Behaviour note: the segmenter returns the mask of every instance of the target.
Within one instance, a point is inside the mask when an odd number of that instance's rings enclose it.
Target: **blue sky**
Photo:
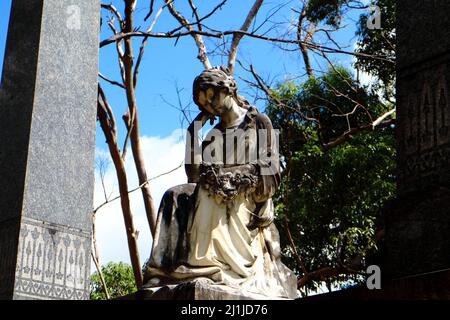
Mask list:
[[[165,136],[170,135],[173,131],[181,126],[179,112],[164,101],[178,105],[177,88],[181,91],[181,101],[183,105],[191,103],[193,109],[191,90],[194,77],[202,71],[202,66],[196,58],[197,54],[197,49],[191,37],[183,37],[175,44],[175,39],[150,39],[147,48],[142,64],[137,91],[137,98],[141,122],[141,134],[152,136],[156,135]],[[295,77],[304,73],[302,61],[300,55],[282,51],[274,44],[255,39],[244,39],[240,47],[238,58],[247,64],[252,63],[257,71],[266,78],[272,81],[282,81],[287,77]],[[215,29],[224,30],[238,29],[244,20],[245,16],[253,1],[229,0],[228,4],[207,24]],[[119,80],[116,54],[114,44],[101,49],[100,54],[100,72],[113,79]],[[9,7],[12,0],[1,0],[0,5],[0,61],[3,61],[4,46],[6,35]],[[122,90],[105,85],[109,100],[119,118],[126,109],[126,102]],[[165,10],[155,25],[154,31],[166,31],[178,26],[178,22]],[[336,38],[339,43],[346,45],[354,42],[354,21],[345,21],[348,26],[344,31],[336,33]],[[141,25],[143,29],[149,25],[149,21],[144,22],[143,18],[147,13],[149,1],[138,1],[136,17],[136,26]],[[277,13],[277,20],[286,22],[292,19],[296,19],[296,14],[289,10],[297,5],[297,0],[292,2]],[[277,1],[266,1],[261,9],[255,23],[259,24],[275,5]],[[103,26],[100,39],[105,39],[112,35],[106,24],[108,13],[103,10]],[[337,55],[333,58],[346,64],[350,61],[350,56]],[[219,65],[226,62],[220,57],[210,57],[212,65]],[[251,76],[237,66],[236,74],[250,80]],[[97,147],[105,148],[102,135],[98,135]],[[239,80],[241,91],[245,95],[248,88],[244,82]],[[177,4],[180,11],[188,12],[183,1]],[[141,40],[137,39],[134,44],[136,57]],[[120,122],[119,127],[119,137],[124,135],[124,126]],[[121,10],[122,6],[122,0],[111,1]],[[212,42],[206,38],[206,44],[209,49],[213,47]],[[257,105],[260,109],[264,109],[264,104],[258,101]],[[210,8],[205,8],[204,13],[208,12]],[[352,47],[347,48],[351,51]]]
[[[184,153],[183,133],[180,112],[166,103],[179,104],[176,89],[180,90],[180,100],[183,105],[191,104],[191,109],[196,110],[196,106],[192,102],[192,80],[204,69],[197,59],[197,49],[191,37],[183,37],[177,42],[173,39],[150,39],[142,62],[137,90],[137,100],[140,117],[140,127],[144,154],[149,177],[155,176],[178,166],[183,159]],[[237,57],[245,64],[253,64],[258,73],[273,84],[288,79],[298,78],[305,73],[303,61],[299,53],[283,51],[276,45],[259,40],[243,38]],[[125,234],[119,201],[114,202],[100,209],[97,219],[97,232],[102,262],[113,261],[129,261]],[[221,30],[239,29],[253,1],[229,0],[224,8],[208,21],[208,26]],[[130,196],[137,227],[140,231],[139,244],[142,264],[150,256],[151,240],[140,194],[136,192]],[[120,117],[127,109],[124,90],[102,83],[115,113],[118,124],[120,146],[125,136],[125,129]],[[116,53],[114,45],[110,45],[100,50],[100,72],[111,79],[120,80]],[[181,168],[171,174],[151,182],[151,187],[157,208],[164,191],[171,186],[185,182],[184,172]],[[348,19],[342,23],[348,27],[335,34],[336,41],[342,45],[345,50],[352,51],[355,41],[355,22],[361,11],[352,13]],[[0,0],[0,62],[3,58],[11,0]],[[178,24],[168,12],[164,11],[155,25],[153,32],[161,32],[176,28]],[[277,13],[277,22],[283,22],[285,28],[297,15],[290,9],[300,2],[293,0]],[[112,196],[117,195],[117,185],[114,170],[111,164],[105,172],[105,182],[108,194]],[[240,89],[240,94],[246,96],[252,103],[251,90],[240,78],[251,79],[249,74],[237,66],[236,73]],[[136,26],[142,25],[142,30],[150,24],[142,21],[147,12],[149,1],[138,1],[136,17]],[[98,126],[96,148],[98,156],[108,157],[107,148],[103,134]],[[138,185],[132,159],[127,156],[126,165],[129,175],[129,185],[130,189]],[[262,7],[256,21],[257,26],[279,1],[269,0]],[[352,59],[347,55],[333,55],[332,60],[350,68]],[[97,176],[94,199],[95,206],[103,202],[101,185]],[[108,14],[103,10],[103,26],[100,38],[105,39],[112,35],[106,24]],[[214,66],[226,63],[221,57],[209,57]],[[311,55],[313,67],[319,69],[324,66]],[[137,57],[141,39],[136,39],[134,43],[135,57]],[[189,12],[182,4],[188,1],[177,1],[177,7],[183,12]],[[121,10],[123,0],[111,1]],[[208,50],[214,47],[212,41],[205,39]],[[262,101],[255,103],[261,111],[265,108]],[[205,14],[211,8],[204,8],[199,15]],[[157,0],[155,9],[163,2]],[[184,121],[183,128],[188,125]],[[264,32],[265,25],[260,32]]]
[[[6,33],[8,26],[10,8],[11,4],[11,0],[2,0],[0,3],[0,75],[3,68],[3,63],[6,38]]]
[[[181,100],[184,105],[192,101],[192,82],[195,76],[201,72],[203,68],[200,62],[196,59],[197,49],[191,37],[183,37],[175,44],[175,39],[150,39],[141,68],[140,78],[137,90],[137,98],[139,107],[142,135],[168,135],[175,129],[180,127],[180,113],[163,101],[165,100],[177,105],[176,87],[182,90]],[[252,63],[257,71],[262,75],[271,80],[282,81],[286,77],[293,77],[304,73],[302,61],[300,55],[282,51],[272,43],[268,43],[260,40],[244,38],[241,45],[238,58],[247,64]],[[209,25],[214,29],[223,30],[239,29],[253,1],[229,0],[226,6],[216,14]],[[100,71],[109,77],[116,79],[119,77],[114,46],[101,49],[100,58]],[[178,26],[178,22],[165,9],[155,26],[154,31],[166,31]],[[119,90],[108,90],[111,102],[119,110],[125,110],[124,96]],[[349,22],[349,26],[345,32],[340,32],[337,36],[337,41],[343,44],[349,44],[354,34],[353,23]],[[290,9],[298,1],[292,1],[292,5],[288,5],[279,12],[279,21],[296,19],[296,15]],[[257,22],[261,21],[277,1],[267,1],[260,11]],[[147,13],[148,1],[141,2],[141,7],[137,8],[137,21],[142,23],[142,19]],[[212,65],[219,65],[227,62],[219,57],[210,57]],[[250,75],[238,67],[236,71],[237,75],[250,79]],[[101,39],[105,39],[111,35],[107,27],[103,27]],[[243,81],[239,80],[242,95],[248,88]],[[349,61],[349,56],[334,56],[336,60]],[[135,57],[140,44],[139,39],[135,41]],[[209,49],[214,48],[210,41],[206,38],[205,43]],[[189,12],[182,5],[178,5],[181,12]],[[260,109],[264,109],[264,104],[258,103]],[[114,1],[119,8],[121,1]],[[106,12],[102,15],[106,20]],[[180,4],[188,2],[183,0]],[[144,26],[148,26],[148,21]]]

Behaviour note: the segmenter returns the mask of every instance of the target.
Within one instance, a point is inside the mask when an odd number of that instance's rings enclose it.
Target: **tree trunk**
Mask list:
[[[137,233],[134,224],[129,198],[127,177],[123,160],[121,156],[117,141],[115,126],[108,118],[108,113],[103,103],[99,101],[98,113],[98,117],[102,129],[105,135],[109,149],[117,174],[122,209],[126,231],[130,256],[135,278],[136,284],[139,289],[142,285],[142,274],[137,241]]]
[[[136,169],[138,176],[139,181],[139,185],[142,185],[141,190],[142,194],[148,222],[153,238],[156,226],[156,210],[154,204],[153,197],[152,197],[149,183],[146,183],[148,179],[146,171],[144,158],[143,153],[141,148],[139,130],[139,123],[138,114],[136,109],[133,129],[130,134],[130,141],[134,160]],[[127,125],[129,131],[130,129],[129,125],[130,121],[128,113],[124,117],[125,122]]]
[[[134,77],[133,66],[134,68],[132,42],[132,37],[125,39],[125,52],[124,56],[125,76],[125,83],[127,99],[129,111],[129,121],[126,121],[132,149],[136,169],[138,176],[140,186],[147,181],[147,173],[140,143],[138,115],[137,110],[137,104],[135,94]],[[156,211],[154,206],[149,184],[147,183],[141,187],[142,194],[147,217],[152,236],[154,236],[156,221]],[[128,33],[133,31],[133,18],[135,1],[131,0],[126,1],[125,14],[125,26],[123,32]]]
[[[304,40],[302,35],[303,33],[302,26],[303,28],[303,22],[306,16],[306,8],[305,6],[299,16],[298,24],[297,29],[297,39],[299,42],[299,48],[301,52],[305,65],[305,67],[307,74],[310,79],[314,79],[314,74],[311,65],[308,52],[308,49],[304,42],[308,40],[310,38],[311,34],[311,27],[312,25],[310,24],[308,35],[307,35]]]

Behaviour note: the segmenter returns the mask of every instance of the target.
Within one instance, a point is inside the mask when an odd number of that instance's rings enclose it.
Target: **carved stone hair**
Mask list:
[[[243,108],[248,109],[250,105],[248,101],[244,98],[238,95],[237,90],[237,82],[231,75],[228,68],[222,66],[220,67],[214,67],[210,69],[204,70],[200,75],[195,78],[193,85],[193,95],[194,101],[200,109],[202,109],[200,104],[198,98],[200,91],[205,91],[209,88],[211,88],[217,93],[219,91],[223,91],[227,94],[232,95],[238,105]]]

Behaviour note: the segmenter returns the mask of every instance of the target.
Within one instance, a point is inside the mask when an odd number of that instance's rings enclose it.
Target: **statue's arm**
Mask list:
[[[271,198],[279,186],[281,178],[279,170],[279,156],[278,147],[274,130],[271,122],[268,116],[260,113],[256,119],[256,126],[257,130],[262,129],[266,130],[267,134],[265,144],[260,141],[259,145],[263,145],[267,147],[263,150],[260,150],[260,156],[257,162],[259,177],[259,182],[254,194],[255,201],[261,203]]]
[[[199,136],[199,131],[210,117],[212,116],[204,112],[200,112],[197,116],[188,127],[186,136],[185,157],[185,171],[188,179],[188,183],[197,183],[199,180],[200,168],[200,164],[202,160],[202,154],[200,141]]]

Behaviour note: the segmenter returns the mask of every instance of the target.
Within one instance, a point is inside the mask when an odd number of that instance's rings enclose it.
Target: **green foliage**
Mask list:
[[[313,22],[323,22],[328,25],[336,27],[340,23],[342,15],[342,6],[350,1],[347,0],[309,0],[306,9],[306,14],[309,20]]]
[[[326,266],[336,266],[340,263],[345,264],[352,264],[355,257],[364,257],[375,248],[374,238],[375,222],[385,201],[393,197],[395,190],[395,185],[393,177],[395,151],[392,134],[387,132],[373,132],[359,135],[349,143],[343,144],[325,153],[312,139],[303,148],[295,153],[291,163],[292,167],[289,181],[285,181],[284,189],[278,195],[277,204],[283,203],[282,207],[276,206],[279,219],[288,216],[297,250],[306,262],[307,269],[313,271]],[[294,257],[288,254],[291,266],[295,263]]]
[[[123,262],[116,263],[114,262],[109,262],[108,264],[101,267],[102,272],[109,291],[110,297],[114,298],[130,294],[136,291],[135,281],[133,271],[131,266]],[[105,295],[98,272],[95,272],[91,277],[91,291],[90,296],[91,300],[102,300],[107,299]]]
[[[358,38],[357,48],[356,52],[371,55],[376,55],[383,56],[395,62],[395,49],[396,41],[395,24],[396,26],[395,15],[396,9],[395,4],[396,0],[372,0],[371,5],[375,5],[379,7],[381,11],[381,29],[376,29],[372,30],[367,27],[368,13],[361,15],[358,24],[357,34]],[[360,69],[370,74],[380,80],[382,86],[385,92],[387,98],[394,96],[395,72],[395,64],[387,61],[373,59],[369,57],[358,56],[355,66]]]
[[[393,106],[381,103],[376,95],[367,88],[359,86],[348,71],[339,67],[335,67],[319,78],[311,79],[300,85],[288,83],[279,86],[266,110],[273,123],[275,128],[280,128],[280,151],[284,168],[282,184],[274,198],[279,226],[283,226],[286,218],[289,222],[289,227],[297,250],[309,272],[325,267],[349,266],[361,270],[364,266],[364,259],[377,249],[374,235],[378,218],[383,204],[395,195],[395,153],[393,128],[387,127],[363,132],[356,135],[348,141],[329,150],[324,149],[323,145],[342,135],[348,128],[349,123],[354,127],[370,123]],[[301,276],[303,274],[287,238],[288,232],[280,232],[287,264]],[[349,112],[355,109],[355,100],[364,106],[346,117],[336,116],[336,114]],[[353,276],[344,276],[340,278],[328,279],[333,282],[342,284]],[[318,283],[309,283],[308,288],[315,288]],[[336,95],[335,89],[346,95]]]
[[[287,149],[296,150],[312,136],[317,136],[320,142],[327,143],[342,135],[347,129],[361,126],[370,123],[380,115],[389,110],[392,106],[381,104],[378,95],[374,92],[356,82],[350,72],[342,67],[336,66],[320,77],[310,79],[299,86],[291,83],[280,84],[277,91],[273,93],[272,104],[267,108],[267,112],[275,126],[279,128],[286,137]],[[284,148],[284,154],[289,151]],[[284,106],[280,108],[280,102]]]

